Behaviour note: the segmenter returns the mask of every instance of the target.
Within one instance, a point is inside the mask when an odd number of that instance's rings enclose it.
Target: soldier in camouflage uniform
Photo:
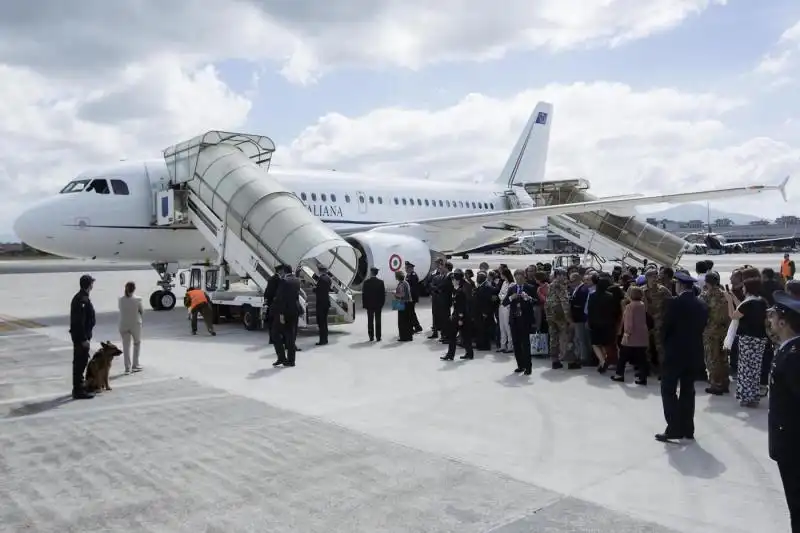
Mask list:
[[[722,345],[731,321],[729,314],[729,306],[727,297],[720,285],[720,279],[717,273],[713,272],[705,275],[705,287],[699,298],[708,306],[708,321],[703,336],[706,369],[708,373],[708,380],[710,385],[705,391],[710,394],[719,395],[729,392],[730,380],[730,373],[727,355],[723,351]]]
[[[569,369],[576,369],[581,367],[576,356],[571,340],[573,335],[571,320],[569,297],[566,273],[565,269],[555,269],[552,282],[551,282],[545,303],[545,314],[549,329],[550,345],[550,351],[553,369],[560,369],[566,361]]]
[[[653,321],[653,332],[656,354],[656,358],[659,368],[662,366],[664,355],[664,350],[662,330],[666,301],[672,298],[670,290],[658,281],[658,273],[654,270],[648,270],[645,274],[645,278],[646,284],[643,290],[643,299],[647,312],[651,317]]]

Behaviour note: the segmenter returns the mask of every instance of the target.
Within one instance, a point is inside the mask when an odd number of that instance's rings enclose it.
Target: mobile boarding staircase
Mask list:
[[[608,260],[638,267],[644,266],[645,261],[672,267],[677,265],[686,249],[686,241],[663,230],[631,216],[617,215],[604,210],[548,217],[548,230],[597,255],[597,260],[604,262]],[[518,197],[522,195],[534,200],[535,205],[559,205],[592,201],[599,199],[588,192],[589,182],[583,179],[517,184],[506,194],[510,204],[523,204]]]
[[[165,149],[163,153],[169,175],[169,189],[156,193],[158,224],[191,223],[217,251],[222,281],[250,280],[257,285],[262,296],[270,278],[281,264],[290,265],[298,273],[306,295],[300,302],[305,312],[305,325],[316,324],[318,319],[310,302],[313,298],[314,276],[325,266],[332,281],[331,308],[328,321],[335,323],[352,323],[356,317],[353,295],[349,288],[357,272],[358,252],[311,213],[295,194],[270,177],[267,172],[275,149],[274,141],[265,136],[219,131],[209,132]],[[170,220],[169,212],[189,219],[182,221]]]

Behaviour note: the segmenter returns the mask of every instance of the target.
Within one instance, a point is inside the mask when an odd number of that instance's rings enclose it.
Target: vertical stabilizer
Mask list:
[[[533,182],[544,182],[545,171],[553,113],[553,105],[545,102],[539,102],[534,109],[528,121],[496,182],[505,187],[510,187],[512,183]]]

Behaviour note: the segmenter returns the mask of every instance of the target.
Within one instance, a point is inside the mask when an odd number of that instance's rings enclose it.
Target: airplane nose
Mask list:
[[[18,238],[26,244],[40,250],[47,251],[48,245],[48,241],[52,239],[52,235],[48,236],[46,230],[46,219],[44,206],[37,205],[29,208],[20,215],[13,224],[13,229]]]

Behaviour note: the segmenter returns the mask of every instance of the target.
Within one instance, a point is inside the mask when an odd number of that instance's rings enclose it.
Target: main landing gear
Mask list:
[[[152,265],[161,279],[158,283],[160,289],[153,292],[150,296],[150,304],[153,309],[157,311],[168,311],[173,309],[176,305],[177,299],[172,290],[175,286],[174,279],[178,267],[177,263],[153,263]]]

